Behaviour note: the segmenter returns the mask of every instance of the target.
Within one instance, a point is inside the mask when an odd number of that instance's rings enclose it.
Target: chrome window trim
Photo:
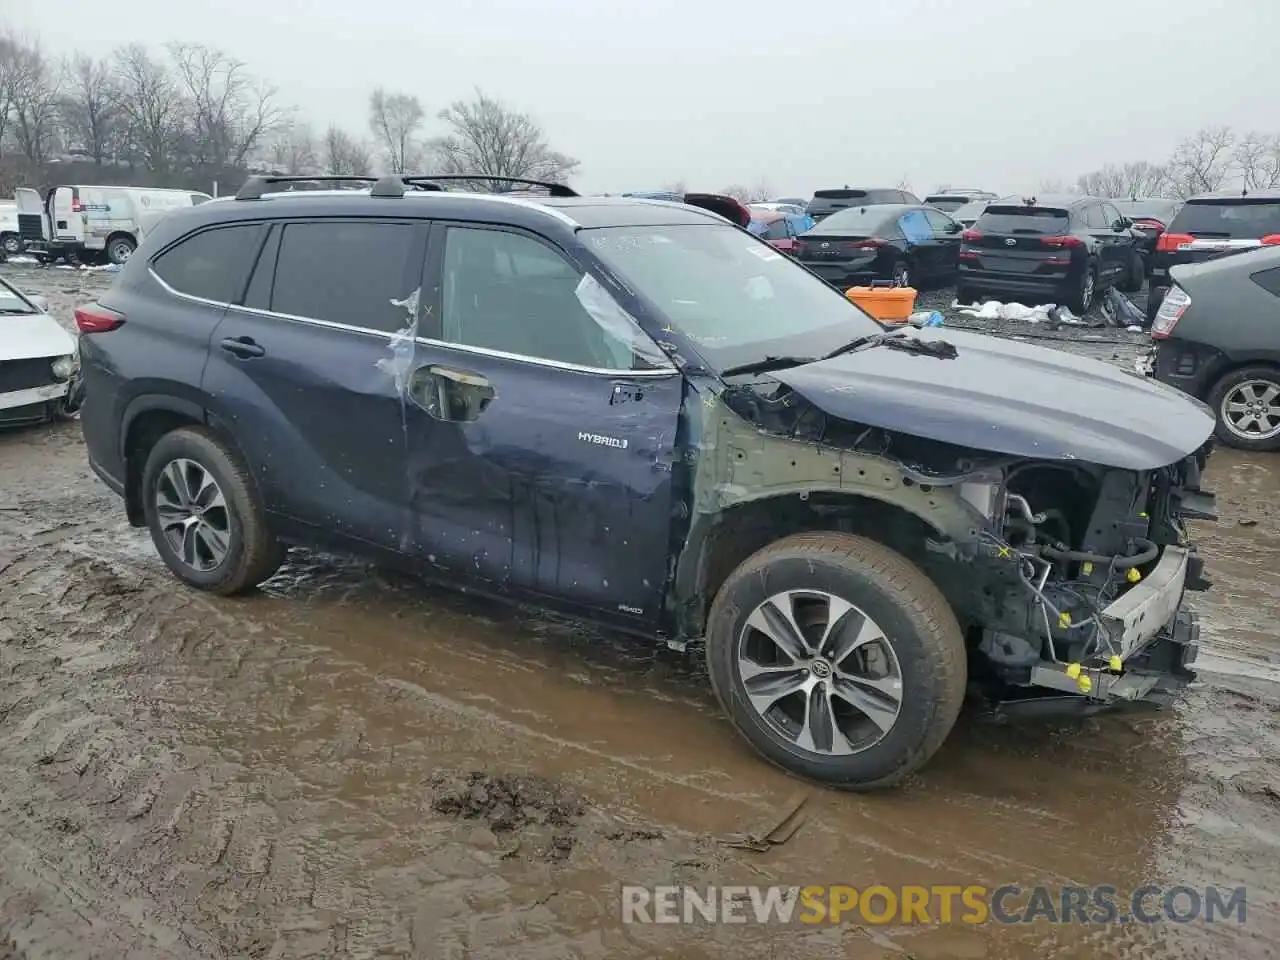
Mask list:
[[[630,370],[592,367],[421,337],[414,337],[415,342],[423,345],[493,358],[525,363],[546,368],[618,378],[664,378],[679,374],[674,364],[652,369]],[[173,296],[184,300],[258,316],[305,324],[378,338],[389,343],[402,334],[316,318],[299,316],[202,298],[180,292],[169,285],[148,266],[148,271],[160,286]]]

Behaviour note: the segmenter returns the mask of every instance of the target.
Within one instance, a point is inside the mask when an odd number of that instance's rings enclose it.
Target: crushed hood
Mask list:
[[[1171,387],[1101,362],[1015,341],[961,331],[921,329],[920,339],[950,341],[958,356],[948,359],[880,346],[769,374],[828,415],[849,421],[998,454],[1050,460],[1078,460],[1122,469],[1147,470],[1168,465],[1197,450],[1213,432],[1215,420],[1208,408]]]
[[[41,313],[29,315],[0,314],[0,361],[72,355],[76,352],[76,343],[72,336],[51,316]]]

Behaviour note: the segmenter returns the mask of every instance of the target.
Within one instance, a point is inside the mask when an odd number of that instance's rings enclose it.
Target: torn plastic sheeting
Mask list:
[[[630,355],[616,358],[623,363],[622,369],[628,369],[634,356],[656,366],[667,366],[669,362],[667,355],[642,332],[633,318],[590,273],[584,275],[574,290],[577,298],[587,312],[614,341],[625,345]]]
[[[391,305],[403,308],[409,316],[409,324],[391,335],[387,344],[393,356],[376,360],[376,366],[393,377],[397,391],[402,398],[406,396],[409,378],[412,370],[418,325],[419,289],[414,290],[409,296],[402,300],[391,299]]]

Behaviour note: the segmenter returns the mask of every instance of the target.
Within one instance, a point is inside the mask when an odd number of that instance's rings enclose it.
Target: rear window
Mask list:
[[[1254,239],[1273,234],[1280,234],[1280,200],[1252,200],[1245,198],[1233,198],[1224,200],[1188,201],[1168,228],[1170,233],[1182,233],[1196,236],[1238,239]]]
[[[975,229],[995,233],[1054,234],[1066,231],[1069,221],[1068,211],[1062,209],[1035,207],[989,206],[975,224]]]
[[[151,269],[164,283],[177,292],[217,303],[238,303],[244,291],[258,251],[258,242],[262,234],[262,224],[254,223],[209,229],[192,235],[160,254],[151,264]]]
[[[938,209],[948,212],[952,212],[966,205],[967,201],[966,197],[944,196],[934,196],[932,197],[927,197],[925,202],[933,206]]]
[[[1275,296],[1280,297],[1280,267],[1254,273],[1251,276],[1251,280]]]
[[[901,208],[889,208],[873,205],[869,206],[841,209],[824,218],[811,232],[818,234],[834,234],[851,233],[864,236],[873,235],[901,212]]]
[[[1122,215],[1134,220],[1148,218],[1157,220],[1167,225],[1177,212],[1181,205],[1181,201],[1152,199],[1150,200],[1117,200],[1111,201]]]

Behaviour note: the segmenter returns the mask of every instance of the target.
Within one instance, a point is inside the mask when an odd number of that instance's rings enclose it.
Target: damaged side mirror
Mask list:
[[[496,397],[496,392],[485,376],[474,372],[436,365],[418,367],[410,376],[407,392],[411,401],[435,419],[446,422],[472,422],[478,419]]]

